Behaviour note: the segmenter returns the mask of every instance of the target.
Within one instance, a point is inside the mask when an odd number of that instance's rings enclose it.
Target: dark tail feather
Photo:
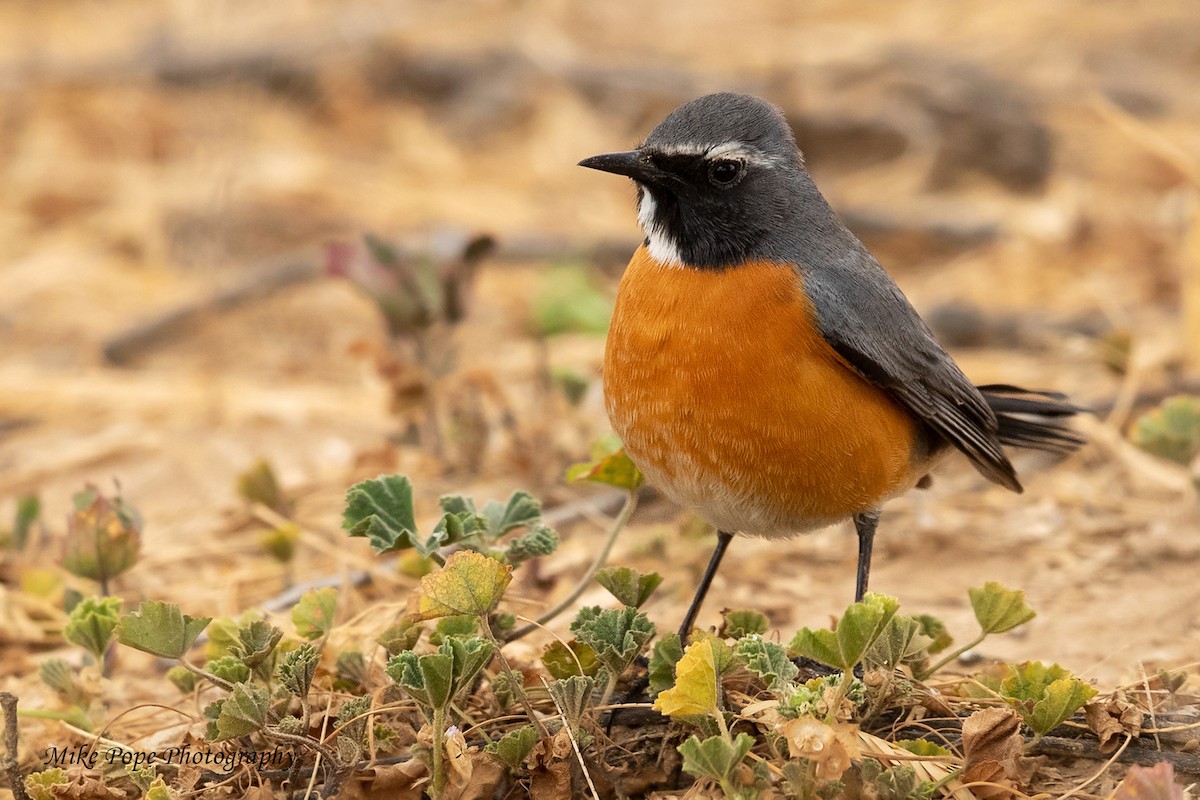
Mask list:
[[[998,438],[1005,445],[1069,455],[1087,442],[1083,436],[1066,425],[1063,420],[1087,410],[1071,404],[1063,394],[1032,391],[1009,385],[996,384],[977,387],[996,416],[999,424]]]

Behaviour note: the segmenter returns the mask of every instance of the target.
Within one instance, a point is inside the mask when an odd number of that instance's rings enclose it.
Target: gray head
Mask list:
[[[806,173],[790,127],[776,106],[757,98],[737,93],[717,93],[694,99],[675,110],[633,151],[600,155],[580,161],[582,166],[627,176],[637,182],[639,217],[651,255],[660,261],[700,268],[721,268],[755,259],[786,259],[804,233],[806,217],[820,229],[840,228]]]

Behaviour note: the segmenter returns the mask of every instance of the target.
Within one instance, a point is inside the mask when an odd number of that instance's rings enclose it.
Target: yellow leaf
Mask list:
[[[455,615],[483,616],[491,612],[499,602],[512,577],[512,566],[502,563],[476,552],[463,550],[452,554],[441,569],[424,576],[420,583],[420,594],[414,597],[412,616],[417,620],[426,620]]]
[[[710,641],[702,640],[690,644],[677,664],[675,683],[673,687],[660,693],[654,703],[654,709],[670,717],[685,716],[712,715],[720,712],[717,703],[717,674],[713,646]]]

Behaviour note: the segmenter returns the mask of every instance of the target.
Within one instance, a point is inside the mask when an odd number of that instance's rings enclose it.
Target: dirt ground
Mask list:
[[[1023,590],[1040,616],[1019,634],[988,639],[982,657],[1055,661],[1106,688],[1200,660],[1200,510],[1188,471],[1144,455],[1125,441],[1125,425],[1150,402],[1200,380],[1200,40],[1200,10],[1189,0],[1038,3],[826,2],[576,4],[558,0],[444,3],[69,2],[0,4],[0,520],[7,521],[19,494],[39,493],[50,538],[34,562],[8,562],[0,592],[0,687],[41,702],[34,674],[62,619],[20,593],[21,572],[52,559],[73,491],[117,480],[147,520],[142,560],[116,583],[125,597],[173,600],[191,614],[236,614],[283,591],[284,572],[261,553],[254,524],[235,493],[236,475],[266,457],[295,498],[303,536],[294,572],[299,582],[373,565],[370,549],[338,532],[344,488],[384,470],[411,474],[426,518],[451,489],[486,499],[528,487],[552,506],[599,495],[564,483],[560,475],[606,427],[598,384],[603,335],[570,332],[539,343],[530,320],[555,266],[587,264],[601,293],[611,298],[620,262],[587,254],[632,248],[639,239],[629,186],[574,166],[585,155],[629,147],[678,102],[717,88],[750,89],[780,104],[794,123],[818,183],[939,331],[972,379],[1062,390],[1099,413],[1079,423],[1093,443],[1063,464],[1022,457],[1023,496],[987,485],[960,461],[942,469],[932,489],[892,502],[882,524],[872,583],[912,612],[937,614],[965,636],[972,628],[966,589],[992,579]],[[386,336],[374,304],[346,282],[316,274],[231,310],[205,309],[193,323],[151,342],[118,367],[103,349],[129,329],[267,274],[284,259],[319,266],[324,244],[372,231],[410,243],[443,230],[488,231],[499,245],[478,276],[448,394],[490,382],[500,389],[479,416],[491,436],[472,464],[447,464],[398,436],[406,424],[388,408],[388,385],[370,359]],[[844,525],[784,543],[736,540],[701,622],[714,625],[721,607],[763,607],[786,640],[800,625],[822,625],[852,599],[855,538]],[[654,502],[644,505],[619,543],[612,562],[661,571],[666,581],[646,611],[664,626],[676,625],[713,541],[684,513]],[[541,567],[544,584],[523,586],[532,613],[566,590],[590,557],[605,521],[594,514],[563,528],[565,546]],[[590,383],[578,407],[542,386],[548,366],[581,372]]]

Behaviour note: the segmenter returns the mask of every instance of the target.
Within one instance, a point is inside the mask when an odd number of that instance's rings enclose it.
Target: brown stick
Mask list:
[[[1164,761],[1170,762],[1178,772],[1194,775],[1200,775],[1200,756],[1187,753],[1156,750],[1140,746],[1135,739],[1116,760],[1120,762],[1148,766]],[[1112,757],[1111,753],[1102,753],[1097,742],[1089,738],[1076,739],[1072,738],[1045,736],[1032,745],[1031,753],[1037,755],[1055,755],[1106,761]]]
[[[17,725],[17,714],[18,698],[13,694],[6,692],[0,692],[0,707],[3,711],[5,719],[5,731],[4,736],[6,749],[3,767],[8,776],[14,800],[29,800],[25,789],[24,778],[21,772],[18,759],[19,733]]]

